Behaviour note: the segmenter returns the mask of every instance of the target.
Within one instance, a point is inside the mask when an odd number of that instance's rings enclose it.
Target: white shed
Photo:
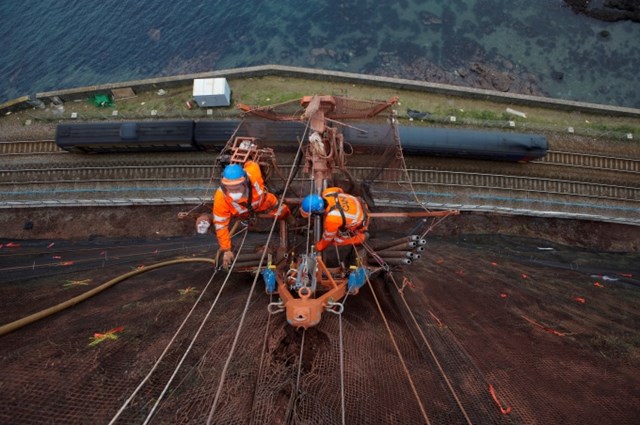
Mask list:
[[[230,106],[230,88],[226,78],[207,78],[205,79],[194,79],[193,92],[193,97],[194,99],[200,107]]]

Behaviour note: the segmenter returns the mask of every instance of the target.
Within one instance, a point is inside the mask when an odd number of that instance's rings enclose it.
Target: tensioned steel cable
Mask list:
[[[388,333],[392,343],[400,361],[408,380],[410,386],[424,420],[427,425],[431,424],[410,372],[393,334],[392,330],[388,322],[373,288],[373,286],[367,274],[365,276],[369,289],[370,289],[377,307]],[[359,254],[356,255],[360,258]]]
[[[423,341],[427,347],[439,371],[462,413],[468,425],[472,425],[472,422],[467,413],[459,397],[437,357],[431,345],[427,339],[415,316],[409,306],[404,296],[404,293],[400,289],[392,274],[390,272],[389,275],[405,306],[416,328],[419,332]]]
[[[290,404],[291,408],[288,412],[286,417],[285,424],[290,423],[296,406],[295,399],[299,397],[299,390],[301,374],[302,366],[302,361],[304,349],[304,345],[306,333],[306,328],[305,328],[302,335],[301,340],[300,351],[298,359],[298,365],[296,382],[295,389],[291,396],[291,400]]]
[[[339,324],[340,362],[340,372],[341,394],[341,421],[342,425],[346,425],[346,417],[345,394],[344,369],[344,354],[343,335],[342,314],[339,314]],[[348,292],[342,303],[344,306]]]
[[[267,349],[268,339],[270,328],[271,318],[272,314],[267,314],[267,322],[265,328],[265,332],[263,337],[263,341],[260,360],[256,381],[251,404],[251,419],[250,424],[254,424],[254,417],[253,413],[255,409],[255,404],[257,396],[258,385],[261,378],[264,365],[265,356]],[[273,294],[269,294],[269,303],[273,302]]]
[[[193,346],[202,329],[207,321],[213,309],[219,300],[220,296],[230,277],[236,262],[239,257],[236,256],[228,272],[226,277],[221,286],[213,302],[206,315],[203,319],[190,344],[187,348],[167,383],[155,403],[151,410],[148,414],[143,424],[144,425],[148,424],[169,387]],[[247,228],[243,229],[244,235],[238,250],[240,254],[244,244],[248,233]]]
[[[246,301],[244,310],[241,316],[233,343],[223,369],[217,391],[213,402],[210,411],[207,421],[207,425],[211,425],[213,418],[225,380],[226,374],[239,339],[239,336],[242,329],[252,295],[255,289],[260,274],[256,273]],[[281,211],[287,191],[293,179],[294,166],[292,167],[279,202],[277,211]],[[268,247],[276,225],[278,218],[277,214],[274,218],[267,240],[266,244]],[[296,164],[302,149],[304,138],[300,141],[294,162]],[[266,256],[267,250],[264,250],[258,267],[261,268]]]
[[[212,170],[211,175],[209,181],[205,190],[205,194],[201,203],[197,205],[187,212],[188,214],[194,211],[201,206],[203,206],[205,203],[204,199],[208,199],[209,191],[213,183],[214,177],[216,172],[216,168],[218,168],[220,164],[216,161]],[[228,147],[235,136],[244,122],[244,117],[238,126],[237,126],[224,147],[221,152],[223,152]]]
[[[189,319],[211,284],[219,269],[216,268],[199,296],[175,333],[165,348],[148,373],[125,402],[123,404],[108,424],[111,425],[115,423],[115,422],[124,411],[129,404],[148,380],[159,365],[177,337]]]

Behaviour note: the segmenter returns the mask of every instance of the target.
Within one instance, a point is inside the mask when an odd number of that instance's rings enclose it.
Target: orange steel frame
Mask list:
[[[315,326],[320,322],[323,311],[331,308],[332,303],[338,303],[347,293],[347,278],[334,278],[331,271],[323,261],[321,254],[316,254],[316,263],[318,267],[316,273],[316,282],[327,290],[317,297],[308,286],[304,286],[298,290],[296,298],[288,288],[286,278],[286,262],[279,265],[276,274],[277,290],[286,313],[287,321],[293,326],[299,328],[307,328]],[[395,96],[384,102],[379,102],[364,110],[348,112],[336,110],[337,100],[332,96],[305,96],[300,101],[300,105],[306,109],[302,116],[278,115],[270,106],[254,108],[243,104],[237,105],[241,110],[267,119],[284,121],[308,119],[311,130],[319,133],[325,142],[335,146],[341,136],[335,128],[325,126],[326,120],[339,120],[357,118],[372,118],[399,101]],[[305,169],[310,175],[312,169],[316,187],[321,187],[331,175],[335,166],[334,159],[318,154],[314,149],[305,149]],[[444,216],[459,213],[455,211],[446,211],[440,212],[422,211],[409,213],[402,212],[390,213],[370,213],[370,217],[411,217]],[[277,258],[283,259],[287,246],[287,226],[281,221],[280,233],[281,243]],[[285,202],[299,203],[300,199],[285,199]],[[342,271],[339,267],[335,272]],[[337,308],[341,311],[341,306]]]
[[[315,326],[319,323],[323,312],[331,302],[337,302],[345,296],[347,289],[347,278],[334,279],[330,272],[319,254],[316,258],[317,263],[320,267],[316,274],[318,283],[328,289],[325,293],[316,298],[312,298],[313,295],[308,287],[304,287],[297,291],[299,298],[295,298],[289,290],[285,281],[282,276],[282,272],[276,274],[276,280],[278,284],[277,289],[286,311],[286,315],[288,323],[297,328],[307,328]]]

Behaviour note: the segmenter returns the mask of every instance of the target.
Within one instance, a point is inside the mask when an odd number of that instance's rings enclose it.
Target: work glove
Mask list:
[[[315,249],[317,252],[321,252],[323,251],[329,246],[330,242],[329,242],[324,239],[322,239],[315,244]]]
[[[222,268],[227,269],[231,266],[235,257],[233,252],[231,251],[225,251],[223,254]]]

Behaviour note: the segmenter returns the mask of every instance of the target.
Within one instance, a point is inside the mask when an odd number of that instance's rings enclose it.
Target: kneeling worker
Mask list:
[[[234,258],[229,231],[230,218],[248,218],[251,213],[262,213],[280,220],[290,216],[290,209],[285,204],[277,211],[278,201],[277,197],[266,190],[259,165],[252,161],[247,161],[243,166],[236,164],[228,165],[222,172],[221,187],[217,189],[214,196],[213,213],[213,221],[220,249],[223,253],[223,267],[228,269]]]
[[[357,197],[345,193],[341,188],[331,187],[324,190],[321,196],[314,194],[306,196],[302,201],[300,211],[302,216],[306,218],[311,214],[324,214],[324,231],[321,240],[315,244],[316,251],[320,252],[324,250],[332,243],[337,246],[352,245],[358,245],[364,242],[366,238],[365,232],[368,227],[368,216],[367,205]]]

